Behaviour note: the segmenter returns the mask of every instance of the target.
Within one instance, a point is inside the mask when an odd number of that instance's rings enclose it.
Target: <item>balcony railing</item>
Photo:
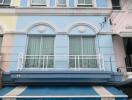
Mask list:
[[[55,71],[53,70],[87,70],[85,69],[90,70],[105,70],[104,67],[104,63],[103,56],[101,55],[20,55],[18,58],[18,70],[44,70],[46,71],[51,70]],[[68,65],[68,67],[66,68],[61,67],[61,68],[56,66],[58,65],[65,66],[62,64]]]
[[[127,72],[132,72],[132,55],[128,55],[130,56],[126,56],[125,60],[126,64]]]

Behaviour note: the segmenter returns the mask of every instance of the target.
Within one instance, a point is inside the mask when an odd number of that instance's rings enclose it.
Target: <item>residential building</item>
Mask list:
[[[132,40],[130,39],[124,39],[124,43],[120,34],[125,34],[130,33],[131,36],[131,31],[127,32],[128,31],[122,31],[129,20],[125,21],[126,16],[131,18],[129,14],[128,5],[131,7],[131,0],[122,0],[122,2],[119,0],[0,0],[0,27],[1,62],[1,75],[2,81],[1,83],[4,87],[0,91],[0,98],[5,99],[31,99],[35,100],[46,99],[69,99],[108,100],[106,99],[115,100],[128,100],[127,96],[119,89],[116,87],[127,79],[126,66],[127,66],[127,71],[131,70],[131,66],[126,65],[125,61],[127,61],[129,65],[132,63],[128,60],[131,60],[131,50],[126,49],[126,55],[123,47],[124,46],[131,46],[131,44],[127,42]],[[128,25],[128,30],[132,25]]]

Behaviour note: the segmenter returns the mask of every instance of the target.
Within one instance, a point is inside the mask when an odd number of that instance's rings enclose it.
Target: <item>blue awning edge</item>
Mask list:
[[[116,100],[128,100],[128,96],[126,95],[120,90],[112,86],[18,86],[16,87],[5,87],[1,89],[0,90],[0,98],[16,98],[18,100],[27,100],[25,99],[29,100],[34,98],[34,100],[39,98],[44,99],[46,98],[51,99],[72,99],[74,100],[75,98],[77,99],[81,99],[81,100],[85,99],[90,100],[102,100],[102,98],[111,98],[111,100],[115,99]]]

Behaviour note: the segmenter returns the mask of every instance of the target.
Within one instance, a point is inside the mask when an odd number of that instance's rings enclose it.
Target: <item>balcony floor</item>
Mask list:
[[[122,74],[117,72],[98,71],[13,71],[9,73],[5,73],[3,79],[4,83],[7,84],[37,84],[35,83],[39,84],[43,84],[48,83],[48,84],[52,83],[50,84],[61,83],[84,83],[88,84],[91,83],[89,84],[98,83],[104,83],[108,84],[113,83],[120,83],[122,79]]]

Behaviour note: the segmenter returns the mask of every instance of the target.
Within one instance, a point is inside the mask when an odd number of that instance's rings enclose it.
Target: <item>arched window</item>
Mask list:
[[[37,25],[39,26],[36,26],[29,31],[28,38],[27,48],[26,55],[26,59],[25,68],[51,68],[53,67],[54,55],[54,38],[55,36],[53,34],[54,32],[50,27],[42,25]]]
[[[76,68],[80,67],[78,68],[97,68],[98,66],[97,67],[96,51],[96,45],[95,41],[96,37],[92,32],[95,32],[92,29],[87,26],[77,26],[75,27],[71,30],[69,34],[70,34],[69,39],[69,54],[71,55],[69,60],[70,64],[71,69],[72,68],[76,67]],[[90,31],[91,29],[91,34],[89,33]]]

